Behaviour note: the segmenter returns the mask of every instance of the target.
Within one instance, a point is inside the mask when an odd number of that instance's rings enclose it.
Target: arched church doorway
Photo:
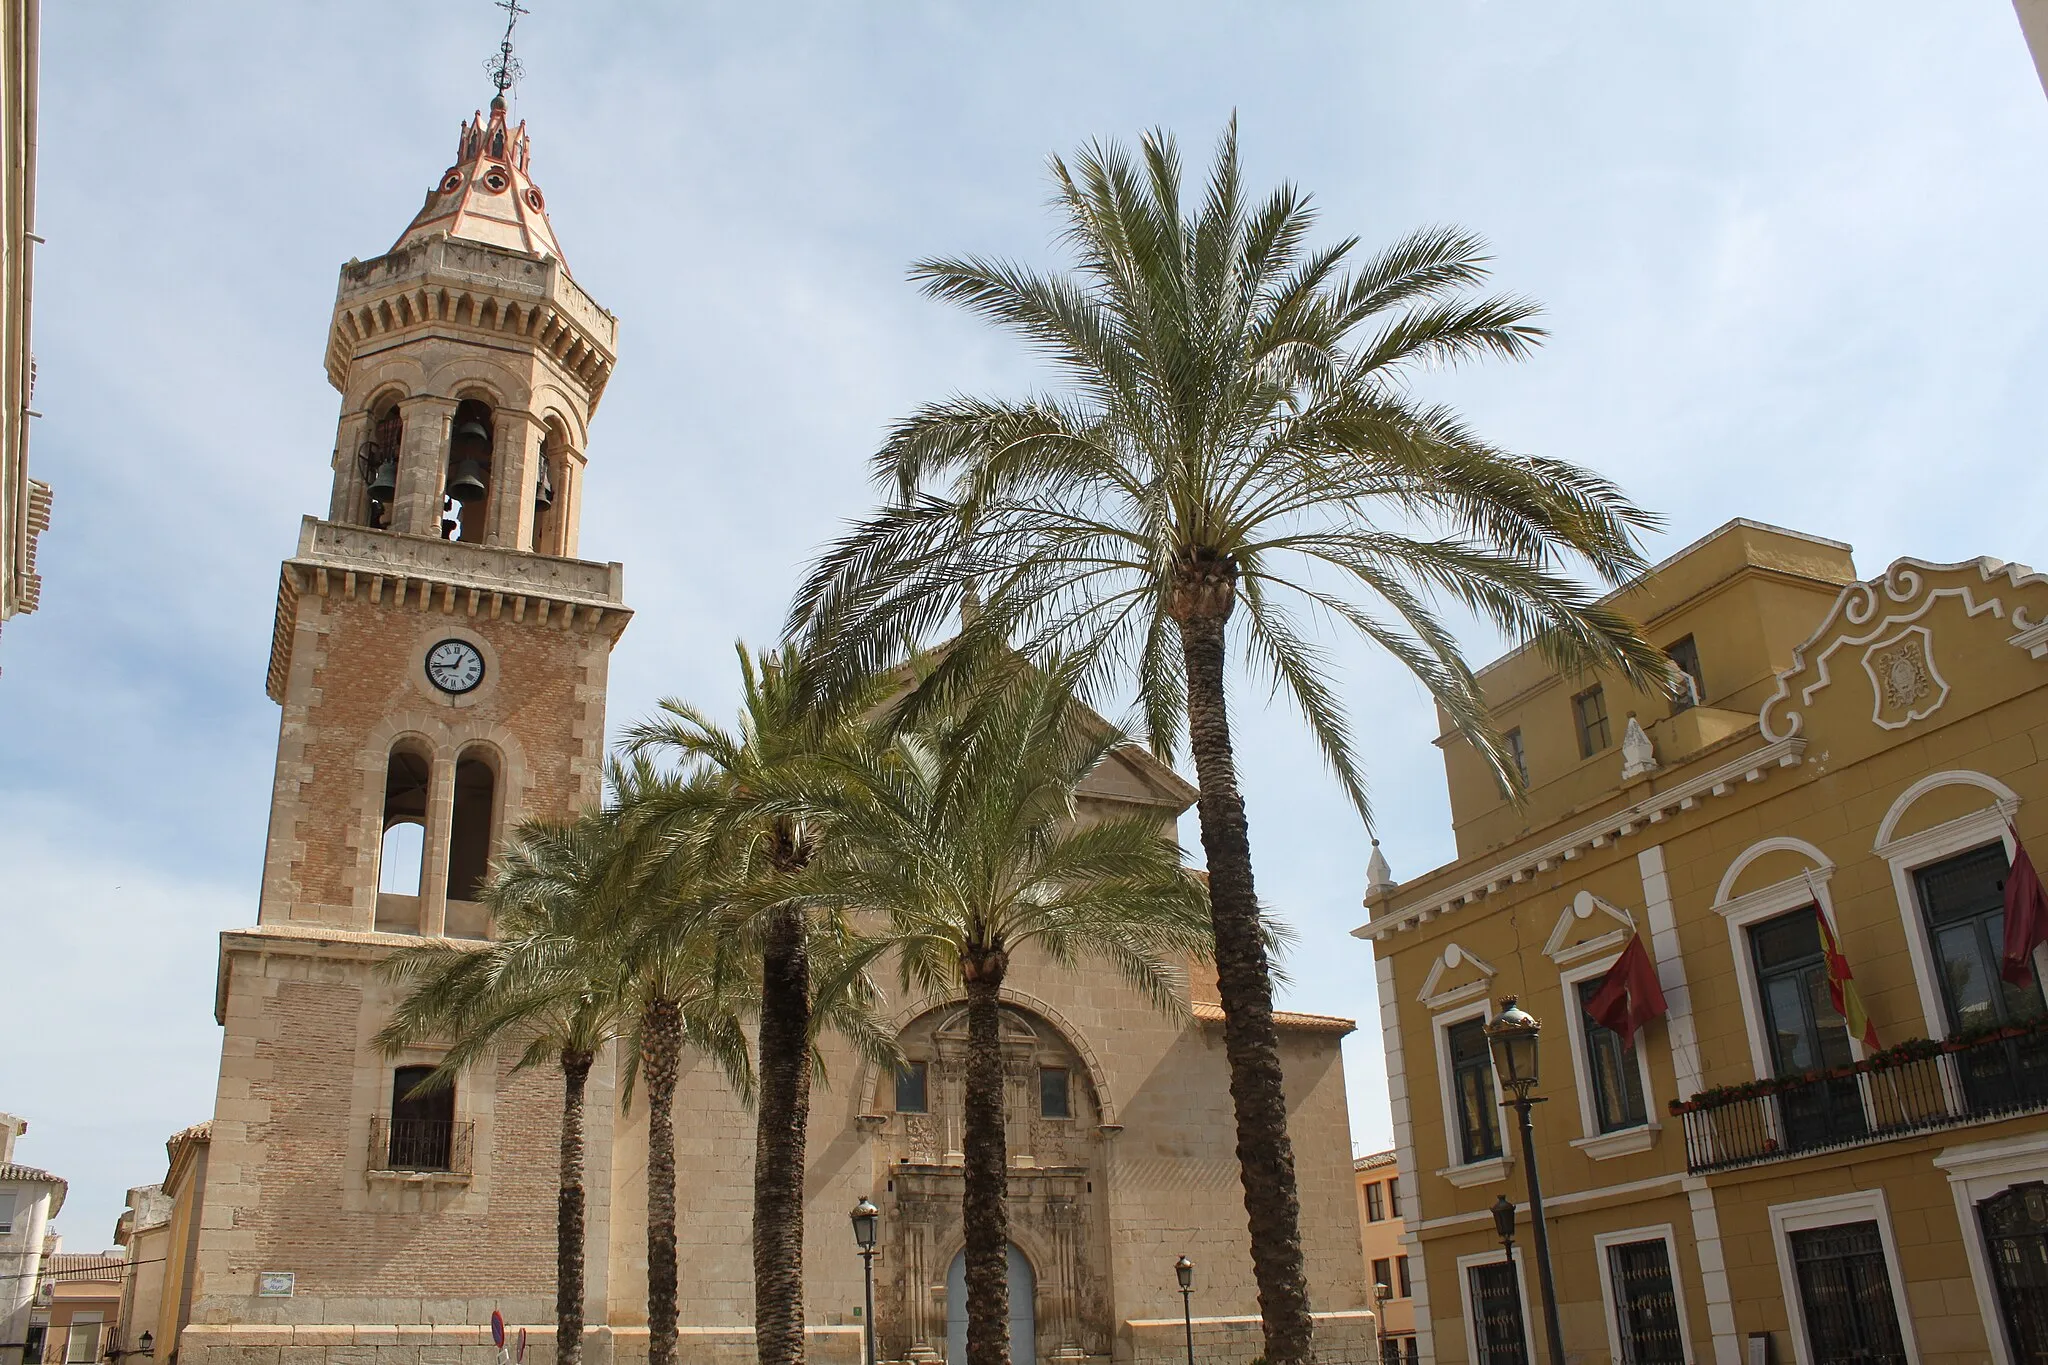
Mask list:
[[[1009,1340],[1011,1365],[1036,1365],[1035,1273],[1021,1251],[1013,1243],[1008,1245],[1007,1273],[1009,1306]],[[947,1342],[946,1359],[949,1365],[965,1365],[967,1327],[965,1253],[964,1248],[953,1259],[947,1275]]]

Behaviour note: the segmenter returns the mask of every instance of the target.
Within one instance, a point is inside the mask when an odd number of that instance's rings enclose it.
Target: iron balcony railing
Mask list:
[[[466,1175],[470,1173],[472,1134],[471,1123],[431,1120],[397,1120],[381,1117],[372,1119],[370,1134],[370,1169],[377,1171],[406,1172],[442,1172]]]
[[[1709,1091],[1670,1106],[1683,1121],[1689,1173],[1698,1174],[1885,1141],[1921,1132],[2048,1109],[2048,1027],[2039,1021],[1972,1038],[1946,1041],[1913,1040],[1848,1066]]]

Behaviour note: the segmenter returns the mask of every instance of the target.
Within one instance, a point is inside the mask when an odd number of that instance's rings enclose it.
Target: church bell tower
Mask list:
[[[224,1043],[197,1255],[182,1289],[191,1306],[181,1365],[243,1361],[248,1346],[315,1346],[359,1360],[362,1347],[468,1348],[493,1307],[517,1324],[551,1322],[559,1091],[544,1071],[514,1071],[517,1049],[430,1097],[411,1093],[435,1049],[387,1057],[372,1042],[402,991],[376,970],[394,949],[426,940],[487,941],[493,925],[476,896],[510,831],[526,818],[567,819],[600,800],[608,656],[628,621],[620,565],[577,558],[588,432],[615,362],[616,320],[573,279],[532,176],[527,128],[509,123],[500,68],[500,98],[460,128],[455,157],[388,252],[343,265],[324,360],[341,402],[326,516],[306,518],[281,573],[266,687],[283,710],[256,925],[222,934],[216,1002]],[[592,1149],[602,1151],[613,1108],[604,1074],[591,1077]],[[605,1267],[597,1256],[588,1289],[594,1318],[603,1322]],[[608,1213],[601,1197],[590,1211],[592,1245],[604,1247]]]

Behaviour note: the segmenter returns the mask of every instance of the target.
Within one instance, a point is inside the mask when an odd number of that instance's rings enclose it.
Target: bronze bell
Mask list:
[[[397,460],[386,458],[377,463],[368,480],[368,496],[373,501],[388,505],[394,500],[396,491]]]
[[[465,505],[483,499],[486,495],[487,488],[485,480],[486,468],[481,461],[473,459],[462,459],[453,464],[446,489],[447,496],[457,502]]]
[[[544,455],[539,462],[535,494],[535,508],[543,511],[551,508],[555,495],[547,460]]]
[[[456,427],[453,436],[452,447],[461,452],[466,441],[484,447],[482,453],[487,452],[490,446],[491,438],[488,428],[478,419],[472,418],[462,422]]]

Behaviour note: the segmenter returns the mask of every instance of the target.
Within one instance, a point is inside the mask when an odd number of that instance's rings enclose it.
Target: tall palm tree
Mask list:
[[[375,1042],[389,1054],[436,1037],[449,1040],[448,1050],[429,1082],[446,1083],[471,1065],[494,1056],[501,1040],[524,1040],[519,1069],[555,1060],[563,1079],[557,1222],[557,1360],[563,1365],[580,1362],[583,1330],[586,1213],[584,1107],[588,1076],[598,1055],[626,1026],[631,1006],[620,961],[611,901],[622,851],[616,809],[589,812],[567,825],[531,822],[521,826],[481,896],[493,913],[496,939],[465,947],[441,939],[399,951],[381,965],[385,975],[413,986]]]
[[[1351,729],[1301,612],[1340,621],[1411,669],[1511,791],[1521,779],[1437,604],[1445,595],[1568,668],[1611,668],[1636,683],[1669,682],[1668,664],[1571,572],[1614,583],[1641,569],[1637,533],[1656,523],[1608,481],[1566,462],[1515,455],[1483,441],[1447,409],[1418,402],[1409,386],[1417,369],[1487,356],[1520,359],[1543,337],[1525,300],[1472,294],[1487,274],[1483,244],[1462,230],[1428,228],[1358,262],[1356,238],[1311,249],[1309,200],[1289,185],[1252,204],[1242,186],[1234,120],[1197,203],[1184,203],[1181,160],[1169,135],[1148,134],[1138,155],[1101,143],[1051,165],[1075,268],[1057,275],[983,258],[922,261],[911,273],[927,290],[1015,331],[1053,365],[1065,391],[1015,400],[959,398],[922,407],[893,430],[872,464],[891,501],[834,545],[809,575],[792,610],[791,629],[818,649],[821,672],[870,673],[903,657],[970,604],[969,620],[928,690],[937,695],[996,650],[1068,651],[1135,691],[1151,747],[1169,760],[1185,732],[1196,769],[1241,1170],[1269,1361],[1301,1365],[1313,1352],[1294,1167],[1250,853],[1226,703],[1230,646],[1292,697],[1345,793],[1371,823]]]
[[[801,655],[788,650],[757,655],[737,644],[743,687],[739,726],[725,729],[697,707],[673,698],[661,701],[659,714],[627,731],[626,751],[640,758],[665,758],[678,764],[684,779],[666,789],[673,799],[643,801],[645,819],[715,880],[719,928],[728,955],[757,965],[760,1013],[753,1240],[756,1340],[759,1365],[801,1365],[805,1357],[803,1274],[804,1182],[810,1096],[819,1024],[830,1023],[870,1054],[892,1050],[867,1009],[873,998],[864,973],[831,973],[834,989],[820,999],[812,956],[820,951],[835,961],[849,950],[853,939],[843,915],[816,917],[770,888],[809,865],[837,809],[821,762],[865,743],[874,687],[855,687],[830,708],[812,700]]]
[[[1009,1365],[1007,1166],[999,1001],[1010,964],[1019,952],[1033,948],[1061,967],[1087,957],[1107,962],[1168,1012],[1187,1009],[1174,967],[1210,953],[1210,931],[1203,887],[1183,866],[1179,848],[1154,817],[1126,817],[1081,823],[1075,796],[1082,782],[1125,738],[1090,715],[1071,697],[1071,672],[1010,667],[962,710],[929,718],[886,749],[844,761],[854,796],[842,807],[829,848],[791,885],[804,905],[849,914],[867,912],[868,956],[893,954],[906,995],[965,998],[968,1028],[963,1141],[968,1365]]]

